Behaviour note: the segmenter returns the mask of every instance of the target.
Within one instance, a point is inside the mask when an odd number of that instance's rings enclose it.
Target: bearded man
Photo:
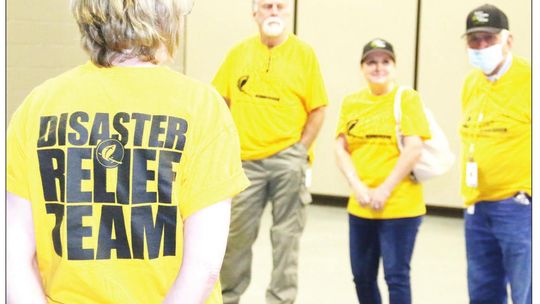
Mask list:
[[[232,49],[213,80],[213,84],[228,104],[240,136],[242,165],[252,185],[233,199],[231,224],[227,248],[221,275],[224,303],[237,303],[251,281],[252,245],[256,239],[262,213],[267,203],[271,200],[273,221],[270,233],[273,249],[273,268],[271,281],[266,293],[266,303],[293,303],[296,297],[298,282],[297,277],[299,242],[306,220],[306,205],[312,201],[305,182],[311,156],[311,147],[323,122],[325,107],[328,101],[317,59],[312,48],[287,30],[287,25],[291,12],[289,0],[253,0],[253,19],[258,24],[259,34],[247,39]]]

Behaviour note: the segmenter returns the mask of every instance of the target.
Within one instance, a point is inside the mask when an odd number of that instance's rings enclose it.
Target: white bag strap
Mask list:
[[[405,86],[399,86],[395,95],[394,100],[394,115],[396,123],[396,137],[398,148],[400,152],[403,150],[403,137],[401,129],[401,123],[402,113],[401,108],[402,94],[404,90],[410,89],[409,87]]]
[[[405,86],[399,86],[395,95],[394,100],[394,115],[396,122],[397,126],[400,128],[402,114],[401,107],[402,95],[403,91],[410,89],[409,87]]]

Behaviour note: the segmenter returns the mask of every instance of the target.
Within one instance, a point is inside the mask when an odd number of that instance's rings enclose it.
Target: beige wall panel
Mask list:
[[[460,143],[458,133],[461,105],[460,95],[462,83],[470,68],[467,60],[465,41],[461,36],[465,30],[465,20],[467,13],[486,2],[482,0],[459,0],[450,2],[440,1],[422,1],[418,89],[422,95],[426,104],[432,111],[448,137],[452,148],[458,158],[457,162],[448,174],[428,182],[424,188],[426,200],[428,204],[453,207],[462,207],[462,200],[460,196],[459,181],[460,177],[459,154]],[[530,60],[531,52],[531,2],[527,0],[494,0],[489,2],[497,6],[506,13],[509,19],[510,29],[514,36],[514,46],[513,53],[526,57]]]
[[[197,1],[191,13],[187,18],[186,35],[186,75],[193,77],[207,83],[210,83],[229,50],[236,44],[245,38],[256,33],[256,27],[251,17],[251,1],[232,1],[206,0],[204,1]]]
[[[328,195],[349,196],[349,191],[346,181],[341,175],[336,165],[333,149],[334,143],[334,135],[342,99],[347,95],[359,90],[366,85],[360,72],[359,61],[364,44],[373,38],[378,37],[384,38],[393,44],[396,52],[398,73],[398,81],[402,84],[412,86],[414,75],[414,60],[416,21],[416,0],[395,0],[373,1],[338,0],[329,1],[319,0],[303,0],[298,3],[298,35],[313,46],[318,56],[330,100],[330,104],[327,109],[326,119],[316,144],[313,171],[313,183],[311,189],[312,193]]]
[[[186,74],[207,83],[211,82],[215,74],[224,60],[229,50],[238,43],[248,37],[258,33],[257,27],[252,17],[252,11],[251,0],[235,1],[209,0],[197,1],[192,13],[188,16],[186,29],[187,33],[186,39],[187,43],[186,52]],[[294,1],[290,0],[291,6],[291,16],[288,28],[292,29],[292,24],[294,13],[293,9]]]
[[[78,31],[69,11],[68,2],[64,1],[44,1],[30,0],[22,1],[8,0],[7,5],[7,77],[7,119],[9,120],[14,111],[34,87],[46,80],[84,61],[86,56],[79,46]]]
[[[22,1],[8,0],[7,5],[7,79],[7,118],[8,122],[15,110],[22,102],[32,89],[46,80],[87,61],[88,57],[80,46],[78,29],[69,9],[69,1],[54,0],[50,1],[26,0]],[[183,62],[182,57],[182,52],[178,52],[174,62],[170,65],[177,70],[181,70]]]

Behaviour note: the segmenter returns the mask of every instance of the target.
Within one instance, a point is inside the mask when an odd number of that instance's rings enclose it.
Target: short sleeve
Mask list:
[[[424,140],[431,139],[431,134],[429,128],[429,124],[427,120],[422,102],[418,93],[414,91],[407,91],[403,93],[402,108],[402,117],[401,128],[403,135],[408,136],[419,136]]]
[[[23,111],[24,103],[13,115],[7,131],[6,166],[7,164],[7,191],[15,194],[27,200],[30,200],[29,183],[29,176],[30,172],[28,169],[29,161],[28,150],[25,144],[26,138],[27,118]]]
[[[341,106],[339,115],[338,120],[337,129],[336,127],[335,136],[336,138],[341,134],[347,135],[347,126],[346,107],[346,99],[344,99]]]
[[[231,96],[230,85],[229,81],[230,81],[232,71],[231,70],[231,65],[230,63],[232,54],[230,53],[220,67],[218,71],[214,77],[212,84],[221,96],[225,98],[230,100]]]
[[[469,98],[472,92],[471,89],[475,86],[471,84],[474,82],[474,72],[476,71],[471,71],[466,77],[463,82],[462,88],[461,91],[461,100],[462,110],[463,110],[467,107],[468,101]]]
[[[306,100],[305,100],[308,113],[315,109],[328,104],[328,98],[320,68],[318,61],[313,51],[312,51],[309,62],[309,67],[308,71],[309,80],[307,83]]]
[[[228,108],[215,91],[213,91],[211,101],[206,103],[208,109],[201,109],[207,113],[198,118],[204,121],[197,125],[199,130],[194,135],[200,138],[193,138],[194,148],[187,160],[186,173],[181,183],[182,192],[180,211],[184,219],[197,211],[226,199],[233,197],[248,186],[249,182],[244,173],[240,157],[240,145],[237,131]]]

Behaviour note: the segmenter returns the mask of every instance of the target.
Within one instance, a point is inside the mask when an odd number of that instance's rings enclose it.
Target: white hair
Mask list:
[[[503,44],[506,43],[510,34],[509,30],[505,29],[502,29],[499,34],[501,39],[501,41]]]

